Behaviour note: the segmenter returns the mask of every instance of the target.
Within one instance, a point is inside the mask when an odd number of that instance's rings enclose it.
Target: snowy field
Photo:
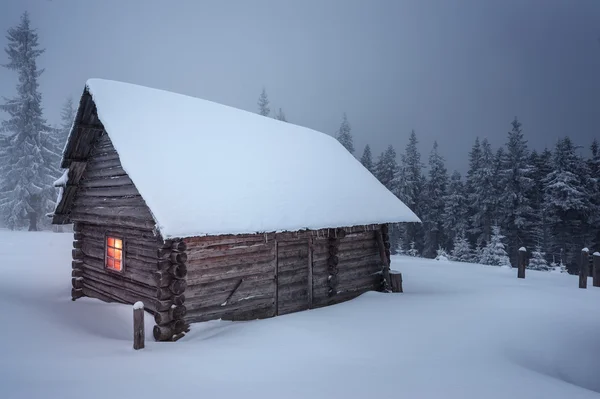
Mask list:
[[[152,318],[147,316],[147,349],[132,351],[132,306],[109,304],[85,298],[73,303],[70,299],[70,259],[72,235],[0,231],[0,312],[4,323],[0,330],[0,397],[4,399],[21,398],[199,398],[371,398],[587,398],[600,396],[600,289],[579,290],[576,276],[527,271],[527,280],[517,280],[515,270],[475,265],[397,257],[393,258],[393,268],[403,272],[405,294],[369,293],[344,304],[260,321],[244,322],[211,322],[192,325],[192,331],[178,343],[154,343],[151,337]]]

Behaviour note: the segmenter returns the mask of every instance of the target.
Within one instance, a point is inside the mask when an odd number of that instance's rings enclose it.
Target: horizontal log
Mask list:
[[[226,256],[232,258],[230,257],[240,256],[245,257],[251,254],[262,253],[272,253],[274,249],[274,245],[259,244],[255,244],[250,246],[241,246],[222,249],[199,249],[189,246],[187,253],[189,262],[217,258]]]
[[[83,254],[82,249],[78,248],[74,248],[72,251],[72,258],[78,260],[83,258]]]
[[[97,207],[83,206],[85,207],[75,206],[72,212],[80,212],[91,215],[117,218],[124,217],[146,221],[153,221],[152,216],[147,207],[133,206],[127,206],[107,207],[101,206]]]
[[[184,293],[187,287],[187,283],[186,280],[173,280],[169,286],[169,287],[171,291],[174,295],[179,295]]]
[[[118,225],[143,229],[150,230],[154,229],[155,225],[154,220],[139,219],[123,216],[102,215],[96,214],[86,213],[79,211],[73,211],[70,218],[73,221],[88,223],[92,224],[109,226]]]
[[[195,260],[188,257],[186,264],[191,275],[195,271],[200,271],[204,274],[212,273],[208,270],[215,269],[223,269],[232,268],[238,266],[245,266],[250,269],[254,267],[254,265],[260,265],[266,263],[270,263],[274,266],[275,255],[273,250],[270,252],[262,252],[251,254],[244,256],[232,256],[230,257],[226,256],[215,258],[199,260]]]
[[[186,300],[186,296],[183,294],[179,294],[181,295],[177,295],[172,298],[173,302],[174,305],[178,305],[179,306],[184,304]]]
[[[90,278],[84,278],[84,284],[83,291],[86,296],[97,298],[109,302],[116,302],[128,304],[132,304],[138,301],[142,301],[144,303],[145,309],[153,313],[161,311],[166,311],[171,307],[172,303],[171,301],[160,301],[154,298],[150,298],[136,293],[132,293],[125,289],[113,287],[96,281]]]
[[[130,268],[125,267],[122,272],[118,272],[120,276],[133,282],[143,284],[149,287],[158,287],[152,274],[138,270],[128,269]],[[82,268],[87,268],[101,272],[107,272],[104,264],[104,260],[100,260],[89,256],[84,256],[83,261]]]
[[[330,256],[327,261],[329,266],[335,266],[339,264],[339,258],[336,256]]]
[[[99,282],[119,288],[126,289],[133,293],[138,293],[145,296],[145,297],[156,298],[156,287],[150,286],[146,284],[126,278],[121,275],[114,272],[104,271],[84,266],[82,270],[84,278],[92,278]]]
[[[116,167],[90,170],[87,170],[86,175],[87,178],[103,178],[117,176],[121,176],[126,175],[126,172],[119,166]]]
[[[79,185],[82,188],[87,188],[110,187],[133,186],[133,181],[126,175],[121,176],[115,176],[99,178],[89,178],[89,176],[84,176],[84,178],[80,180]]]
[[[160,287],[156,289],[156,295],[157,299],[162,300],[164,300],[171,299],[173,296],[172,292],[167,288],[161,287]]]
[[[69,184],[76,185],[77,185],[85,171],[86,170],[87,162],[72,162],[70,166],[69,167],[68,176],[68,180]]]
[[[308,275],[305,264],[305,269],[301,271],[297,271],[279,272],[277,277],[278,283],[280,287],[287,284],[303,283],[307,284],[308,279]]]
[[[101,162],[114,160],[118,160],[120,158],[119,157],[116,151],[112,152],[108,152],[104,154],[106,155],[98,155],[98,154],[90,156],[88,162],[89,163]]]
[[[75,300],[84,296],[85,296],[83,289],[78,289],[72,288],[71,293],[72,301],[76,301]]]
[[[99,160],[95,160],[88,162],[88,164],[86,168],[88,170],[102,170],[114,168],[118,167],[122,167],[122,165],[119,159],[112,159],[110,160],[105,160],[103,161]]]
[[[83,270],[82,272],[81,268],[77,268],[72,270],[72,277],[74,278],[78,278],[83,276]]]
[[[164,325],[172,322],[172,321],[181,319],[185,316],[186,312],[186,307],[182,305],[183,306],[172,306],[168,311],[164,312],[156,312],[154,315],[156,324],[160,325]]]
[[[237,313],[249,311],[254,311],[258,309],[270,309],[273,313],[275,308],[275,303],[273,298],[256,298],[238,302],[226,306],[196,307],[191,308],[190,305],[187,305],[187,312],[184,320],[188,322],[198,322],[222,318],[227,319],[233,317]]]
[[[139,191],[132,185],[127,186],[115,187],[103,188],[105,187],[93,188],[79,188],[77,194],[78,196],[93,197],[113,197],[136,196],[140,196]]]
[[[71,279],[73,289],[79,289],[83,288],[83,278],[79,277],[75,277]]]
[[[81,259],[77,259],[72,261],[72,269],[80,269],[82,267],[83,261]]]
[[[75,232],[74,235],[74,240],[82,240],[84,237],[83,233],[79,232]]]
[[[148,247],[151,249],[157,248],[157,245],[161,240],[160,236],[156,235],[152,229],[144,229],[128,228],[121,226],[103,226],[83,223],[79,223],[81,230],[86,237],[92,237],[98,239],[103,242],[108,231],[119,236],[126,237],[129,242],[138,245]]]
[[[206,284],[222,280],[245,278],[246,279],[252,276],[266,276],[275,277],[275,265],[273,260],[267,260],[269,261],[257,263],[232,265],[227,267],[211,268],[192,268],[188,263],[188,271],[187,280],[189,285]]]
[[[169,271],[157,271],[153,273],[153,277],[156,285],[159,287],[167,287],[172,283],[173,279],[173,277],[167,272]]]
[[[153,336],[155,340],[160,342],[163,341],[169,341],[175,335],[174,330],[172,324],[171,324],[163,326],[155,325],[153,329]]]
[[[254,234],[252,235],[234,235],[212,236],[207,236],[186,238],[182,240],[187,244],[188,249],[192,250],[192,249],[196,250],[209,249],[221,246],[227,246],[232,247],[240,245],[245,246],[262,243],[269,244],[274,240],[274,234]]]
[[[255,281],[245,280],[239,285],[240,280],[229,282],[234,284],[225,285],[220,283],[200,286],[189,286],[186,290],[186,304],[190,305],[211,306],[221,306],[230,305],[239,301],[257,298],[275,298],[276,284],[274,279],[267,279],[265,280],[253,280]]]
[[[185,252],[187,249],[187,245],[185,241],[181,240],[167,240],[164,245],[174,251],[181,252]]]
[[[75,240],[74,242],[73,240],[73,248],[82,248],[83,242],[79,240]]]
[[[80,209],[90,207],[100,207],[113,208],[127,206],[146,207],[146,203],[141,196],[135,195],[134,196],[112,197],[98,197],[88,196],[78,197],[73,201],[74,207]]]
[[[338,248],[340,252],[345,252],[355,250],[378,250],[377,242],[373,239],[368,239],[366,240],[355,241],[347,242],[342,242]]]
[[[169,270],[169,273],[174,277],[178,279],[182,279],[186,277],[188,272],[186,265],[182,264],[173,264]]]
[[[369,258],[376,260],[376,259],[380,259],[380,255],[378,249],[374,247],[375,248],[369,249],[364,249],[341,251],[338,255],[339,263],[343,263],[345,261],[349,261],[362,259]]]
[[[188,258],[188,256],[186,252],[171,252],[170,257],[171,262],[173,263],[177,263],[182,264],[186,262]]]

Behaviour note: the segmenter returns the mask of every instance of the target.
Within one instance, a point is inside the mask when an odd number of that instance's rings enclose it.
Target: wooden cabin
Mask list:
[[[159,341],[176,340],[188,330],[189,324],[213,319],[242,320],[270,317],[342,302],[371,290],[380,290],[390,253],[387,223],[418,222],[418,218],[366,170],[343,146],[326,134],[196,98],[119,82],[94,79],[87,81],[61,163],[66,173],[56,183],[61,193],[53,216],[53,224],[73,223],[72,300],[85,296],[129,305],[141,300],[155,319],[154,338]]]

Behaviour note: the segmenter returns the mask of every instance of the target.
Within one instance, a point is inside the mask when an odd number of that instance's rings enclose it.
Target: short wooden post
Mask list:
[[[399,272],[392,270],[390,270],[389,274],[392,292],[397,293],[401,293],[403,292],[402,281],[402,274]]]
[[[600,252],[595,252],[593,255],[593,286],[596,287],[600,287]]]
[[[144,319],[144,304],[138,300],[133,306],[133,321],[134,325],[133,332],[133,348],[136,350],[145,348],[145,342]]]
[[[589,252],[588,248],[584,248],[582,251],[581,256],[580,268],[579,273],[579,288],[587,289],[587,281],[589,273],[589,267],[588,258]]]
[[[525,247],[520,247],[518,253],[518,278],[526,279],[525,278],[526,260],[526,256],[527,252]]]

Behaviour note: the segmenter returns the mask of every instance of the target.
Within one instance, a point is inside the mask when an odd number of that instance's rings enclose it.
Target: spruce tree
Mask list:
[[[454,244],[453,248],[451,252],[451,260],[462,262],[471,262],[473,259],[473,253],[470,247],[470,245],[464,234],[459,234],[461,235],[456,236],[454,240]]]
[[[283,108],[279,108],[277,113],[275,114],[274,118],[281,121],[286,122],[287,122],[286,116],[285,115],[282,109]]]
[[[410,135],[409,140],[402,158],[399,177],[397,178],[398,192],[397,196],[418,216],[422,216],[423,212],[422,196],[425,185],[425,179],[422,172],[424,166],[421,161],[421,156],[417,147],[418,141],[414,129]],[[415,242],[417,251],[422,252],[423,248],[423,232],[422,225],[417,223],[410,223],[405,225],[405,233],[404,242]]]
[[[336,135],[337,140],[352,154],[354,153],[354,148],[350,125],[348,121],[346,113],[344,112],[342,122],[338,131]]]
[[[20,227],[28,220],[30,232],[38,229],[38,222],[43,215],[53,209],[56,192],[52,184],[60,174],[58,167],[60,158],[58,144],[53,130],[47,124],[42,114],[41,95],[39,91],[38,78],[43,71],[37,68],[36,60],[43,52],[38,43],[38,34],[31,28],[28,14],[24,12],[19,25],[8,30],[6,51],[9,61],[5,67],[18,73],[17,95],[0,105],[0,109],[8,113],[9,119],[2,122],[1,129],[7,136],[0,157],[0,175],[4,177],[0,191],[0,209],[5,225],[12,229]]]
[[[594,139],[590,147],[591,153],[591,157],[588,161],[588,168],[590,175],[590,183],[591,205],[592,209],[591,213],[590,224],[591,229],[590,234],[593,242],[596,248],[600,248],[600,147],[597,139]]]
[[[397,175],[399,172],[399,167],[396,158],[396,152],[392,145],[389,145],[385,151],[380,155],[377,162],[374,166],[374,175],[385,187],[393,193],[397,191],[397,188],[395,184]]]
[[[72,97],[68,97],[63,106],[61,113],[61,124],[58,130],[58,135],[57,139],[61,148],[64,148],[74,120],[76,115],[76,109],[75,109]]]
[[[263,86],[263,88],[258,100],[258,108],[259,112],[258,113],[263,116],[267,116],[270,114],[270,110],[269,105],[270,104],[267,93],[266,94],[266,90]]]
[[[549,246],[550,235],[548,217],[544,208],[544,195],[545,189],[544,182],[549,173],[552,172],[552,153],[547,148],[540,154],[533,150],[530,156],[530,163],[532,167],[532,179],[533,183],[530,192],[529,197],[534,216],[531,229],[531,239],[535,247],[539,246],[542,252],[546,253],[550,250]]]
[[[480,145],[477,139],[472,152],[472,165],[476,166],[469,169],[468,176],[467,185],[470,229],[469,232],[474,242],[478,245],[483,245],[490,240],[492,227],[495,222],[494,217],[496,213],[497,198],[495,190],[496,180],[496,176],[494,176],[494,158],[490,144],[485,138]]]
[[[558,141],[553,156],[553,170],[544,181],[544,211],[547,215],[551,234],[551,241],[550,246],[552,253],[561,255],[561,260],[571,272],[578,272],[578,260],[581,249],[589,245],[588,224],[589,217],[592,212],[591,198],[593,194],[589,191],[591,180],[587,164],[583,160],[576,152],[576,147],[568,136]]]
[[[424,245],[423,256],[430,258],[435,257],[437,249],[443,245],[445,245],[446,239],[444,232],[445,206],[445,200],[447,193],[448,179],[447,170],[444,163],[444,158],[439,154],[437,142],[434,142],[433,148],[430,154],[429,161],[429,177],[426,182],[422,201],[423,209],[422,213],[423,217]]]
[[[371,150],[369,145],[367,144],[365,147],[362,155],[360,161],[363,166],[372,173],[374,173],[374,165],[373,163]]]
[[[531,230],[534,219],[534,213],[528,196],[533,186],[532,173],[527,142],[524,138],[520,123],[516,117],[511,123],[512,128],[508,135],[505,156],[499,178],[502,188],[500,199],[502,219],[500,223],[507,237],[508,249],[512,265],[516,265],[518,256],[518,249],[522,246],[531,246]]]
[[[444,199],[444,215],[443,228],[447,238],[446,244],[449,249],[456,245],[454,241],[457,236],[465,233],[467,229],[467,222],[468,218],[464,184],[458,171],[454,171],[450,179],[446,196]]]
[[[510,266],[510,261],[505,246],[502,241],[505,237],[501,235],[499,226],[492,226],[492,234],[489,241],[481,252],[481,256],[479,260],[480,264],[499,266]]]
[[[528,268],[534,270],[546,271],[550,269],[547,262],[545,259],[545,253],[542,251],[540,246],[537,246],[534,252],[532,252],[532,256],[529,262]]]

